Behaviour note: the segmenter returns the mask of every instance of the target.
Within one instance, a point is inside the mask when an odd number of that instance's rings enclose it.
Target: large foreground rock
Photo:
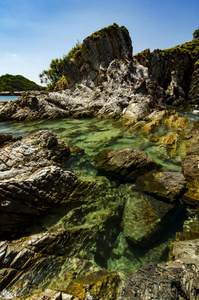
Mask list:
[[[73,185],[77,179],[75,175],[70,172],[64,171],[57,165],[58,161],[66,160],[70,152],[68,147],[64,142],[60,141],[52,134],[47,131],[40,131],[18,141],[13,142],[5,146],[0,149],[1,156],[0,171],[0,192],[1,196],[0,205],[0,211],[1,215],[0,224],[0,237],[4,236],[9,237],[24,231],[26,229],[25,224],[31,226],[31,220],[36,217],[43,214],[45,211],[59,202],[64,201],[70,193]]]
[[[94,158],[95,164],[98,169],[103,172],[107,174],[125,181],[133,181],[139,176],[154,169],[160,169],[161,165],[157,163],[151,158],[145,152],[136,150],[132,148],[122,148],[117,150],[104,150],[98,153]]]

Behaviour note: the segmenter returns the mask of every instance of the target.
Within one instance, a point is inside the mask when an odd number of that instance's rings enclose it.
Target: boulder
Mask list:
[[[94,161],[96,166],[98,170],[113,177],[118,178],[124,181],[133,181],[139,176],[154,169],[160,169],[161,165],[157,163],[151,158],[143,151],[139,151],[132,148],[123,148],[116,150],[104,150],[100,152],[94,157]]]
[[[137,179],[136,184],[140,186],[142,188],[144,192],[148,194],[156,197],[168,202],[174,202],[178,199],[179,199],[183,192],[184,192],[186,185],[186,181],[182,173],[178,172],[160,172],[153,170],[155,171],[149,172],[147,173]]]
[[[11,140],[12,139],[12,135],[8,133],[4,134],[5,133],[0,133],[0,146],[2,146],[2,144],[6,142]]]

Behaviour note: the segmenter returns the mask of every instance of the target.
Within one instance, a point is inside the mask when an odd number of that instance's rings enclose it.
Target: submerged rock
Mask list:
[[[163,202],[157,199],[143,193],[138,192],[130,189],[128,192],[128,197],[127,201],[125,205],[123,221],[124,223],[124,235],[133,245],[146,246],[151,245],[157,240],[158,240],[163,230],[165,229],[167,220],[171,220],[171,211],[175,208],[174,204]]]
[[[119,178],[124,181],[133,181],[139,176],[154,169],[160,169],[161,165],[156,162],[145,153],[146,152],[136,150],[132,148],[123,148],[116,150],[104,150],[98,153],[94,158],[95,164],[98,169],[99,170],[113,177]]]

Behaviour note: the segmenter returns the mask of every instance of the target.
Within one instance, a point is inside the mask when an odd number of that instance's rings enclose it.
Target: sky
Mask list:
[[[6,74],[21,75],[39,84],[40,84],[39,74],[44,70],[48,69],[52,59],[61,58],[65,55],[75,46],[78,41],[81,42],[88,36],[100,29],[116,23],[120,26],[125,26],[128,30],[132,40],[133,50],[133,55],[148,48],[152,51],[157,48],[162,49],[170,48],[188,41],[192,41],[194,31],[199,28],[199,0],[170,0],[166,1],[156,0],[68,0],[0,0],[0,76]]]

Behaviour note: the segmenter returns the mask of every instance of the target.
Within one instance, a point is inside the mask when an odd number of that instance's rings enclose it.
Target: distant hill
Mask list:
[[[0,76],[0,92],[7,91],[11,92],[18,91],[36,90],[40,90],[44,88],[43,87],[38,85],[34,82],[20,75],[13,75],[8,74]]]

